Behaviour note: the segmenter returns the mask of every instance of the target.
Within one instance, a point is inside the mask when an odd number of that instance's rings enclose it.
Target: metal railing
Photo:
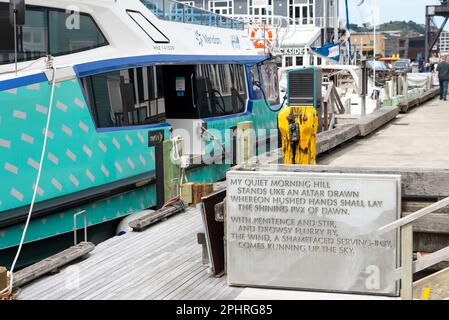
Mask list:
[[[194,7],[172,0],[139,0],[160,19],[169,21],[219,27],[229,29],[244,30],[244,25],[242,22],[205,10]]]
[[[399,229],[400,229],[401,239],[401,267],[397,269],[397,279],[401,279],[401,298],[405,300],[413,300],[413,274],[439,263],[449,258],[449,246],[426,256],[413,261],[413,223],[419,219],[424,217],[432,213],[449,205],[449,197],[444,199],[407,216],[389,224],[379,229],[377,233],[381,234]]]
[[[77,217],[82,214],[84,217],[84,242],[87,242],[88,239],[87,234],[87,214],[86,210],[84,210],[74,214],[73,219],[74,219],[73,223],[74,241],[74,242],[75,247],[78,243],[77,238]]]

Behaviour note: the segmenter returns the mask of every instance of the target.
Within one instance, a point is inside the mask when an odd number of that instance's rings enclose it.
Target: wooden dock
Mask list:
[[[115,237],[97,246],[88,259],[61,270],[59,274],[44,277],[22,288],[17,298],[21,300],[36,299],[40,300],[105,299],[135,299],[139,300],[150,299],[164,300],[162,299],[207,300],[213,299],[226,300],[237,298],[243,289],[228,287],[225,277],[215,278],[208,271],[208,267],[202,264],[202,253],[201,246],[197,244],[197,233],[203,230],[202,216],[197,208],[191,208],[187,212],[178,214],[139,233],[132,232],[119,237]]]
[[[23,287],[17,298],[21,300],[34,299],[52,299],[56,300],[89,299],[133,299],[137,300],[154,299],[160,300],[167,299],[193,300],[294,299],[306,300],[311,299],[380,299],[380,297],[309,292],[257,289],[228,287],[226,277],[215,278],[202,262],[202,247],[197,244],[197,234],[204,231],[203,221],[199,209],[191,207],[187,212],[178,214],[152,226],[142,232],[132,232],[120,237],[113,238],[97,246],[88,258],[63,269],[57,274],[44,277]],[[409,111],[409,113],[397,115],[398,109],[383,109],[380,116],[388,120],[381,124],[377,119],[375,124],[360,121],[355,124],[343,126],[331,133],[324,133],[318,139],[318,149],[322,155],[319,160],[320,164],[328,166],[329,170],[343,166],[350,167],[377,167],[392,168],[396,167],[422,169],[428,176],[430,171],[436,170],[440,176],[449,175],[449,103],[432,100],[422,106]],[[415,239],[418,251],[434,251],[444,242],[447,246],[448,235],[439,233],[437,239],[426,241],[427,236],[435,237],[435,227],[428,230],[431,223],[422,226],[418,225],[415,231],[422,234]],[[425,190],[433,196],[447,196],[449,184],[445,181],[439,181]],[[437,213],[441,225],[448,226],[449,216],[445,210]],[[275,152],[266,156],[271,162],[275,162],[279,155]],[[366,129],[367,137],[361,139],[362,125]],[[418,202],[417,207],[424,205]]]

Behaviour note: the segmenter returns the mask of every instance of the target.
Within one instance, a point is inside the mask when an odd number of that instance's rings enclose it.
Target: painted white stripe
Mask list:
[[[87,155],[89,158],[92,157],[92,150],[91,150],[85,145],[83,145],[83,150]]]
[[[140,154],[139,157],[140,160],[145,167],[146,165],[146,161],[144,157]]]
[[[24,120],[26,120],[27,116],[28,115],[24,112],[17,110],[13,110],[13,117]]]
[[[69,178],[72,183],[77,187],[79,187],[79,182],[74,175],[70,174]]]
[[[155,154],[153,150],[151,153],[150,151],[150,156],[154,162],[155,160]]]
[[[29,90],[34,90],[32,91],[40,90],[40,84],[38,83],[30,85],[29,85],[26,87],[28,91]]]
[[[90,132],[89,131],[89,129],[87,125],[81,121],[79,123],[79,127],[86,133]]]
[[[112,141],[114,145],[115,145],[118,150],[120,150],[121,147],[120,144],[116,139],[117,138],[113,138]]]
[[[99,141],[98,144],[99,148],[104,152],[107,152],[107,148],[102,141]]]
[[[76,162],[77,157],[76,156],[71,150],[67,149],[66,152],[67,157],[69,157],[72,161]]]
[[[1,139],[0,140],[0,147],[9,148],[11,147],[11,142],[7,140]]]
[[[60,191],[62,190],[62,186],[60,182],[54,178],[51,181],[52,185],[57,189]]]
[[[131,138],[127,135],[125,137],[126,140],[129,144],[131,147],[133,144],[133,142]]]
[[[5,167],[4,165],[5,170],[6,170],[10,172],[17,175],[18,173],[18,167],[15,166],[9,163],[5,163]]]
[[[21,140],[30,144],[34,144],[34,139],[33,137],[28,135],[24,133],[22,133],[21,138]]]
[[[46,115],[48,112],[48,108],[40,105],[36,105],[36,111]]]
[[[24,199],[24,195],[22,194],[14,188],[12,188],[10,192],[11,195],[20,201],[23,201]]]
[[[58,101],[56,104],[56,107],[64,112],[67,112],[67,106],[64,104]]]
[[[104,173],[106,177],[109,177],[110,175],[110,173],[104,165],[101,166],[101,171]]]
[[[141,142],[142,143],[146,142],[145,141],[144,137],[142,136],[140,132],[138,132],[137,135],[139,139]]]
[[[76,97],[74,101],[75,105],[76,105],[82,109],[84,108],[84,102],[81,100],[77,98]]]
[[[68,135],[68,136],[72,136],[73,134],[72,128],[71,130],[68,126],[64,125],[62,125],[62,131]]]
[[[90,172],[91,171],[87,169],[86,171],[86,175],[93,183],[95,180],[95,176]]]
[[[120,172],[118,173],[122,173],[123,171],[123,170],[120,164],[116,161],[115,164],[116,169]]]
[[[42,133],[44,135],[46,135],[47,132],[47,135],[49,139],[53,139],[54,137],[54,133],[50,130],[48,130],[46,131],[46,128],[43,128]]]
[[[28,164],[28,165],[37,170],[39,169],[39,163],[34,160],[31,158],[29,158],[27,162]]]
[[[48,153],[48,159],[57,165],[59,164],[59,160],[56,156],[51,153]]]
[[[134,170],[135,169],[135,165],[133,161],[132,162],[131,158],[128,158],[127,161],[130,167]]]
[[[37,194],[41,196],[43,196],[44,193],[43,188],[42,190],[39,186],[37,189]],[[35,189],[35,182],[32,187],[33,192]]]

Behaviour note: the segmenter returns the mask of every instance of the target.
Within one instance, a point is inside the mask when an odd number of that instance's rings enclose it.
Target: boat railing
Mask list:
[[[413,300],[413,274],[426,269],[432,266],[442,262],[449,258],[449,246],[433,253],[420,258],[413,262],[413,223],[420,219],[441,209],[449,206],[449,197],[432,204],[424,208],[382,227],[377,232],[381,234],[399,229],[401,238],[400,250],[401,260],[401,267],[397,269],[397,278],[401,280],[401,298],[405,300]]]
[[[83,215],[84,227],[84,242],[87,242],[88,239],[87,234],[87,212],[88,211],[84,210],[74,214],[73,218],[74,220],[73,228],[74,236],[74,243],[75,247],[78,243],[77,238],[77,229],[78,231],[77,224],[77,217],[81,215]]]
[[[202,25],[211,26],[229,29],[244,30],[244,23],[209,11],[197,8],[172,0],[139,0],[160,19],[169,21]]]

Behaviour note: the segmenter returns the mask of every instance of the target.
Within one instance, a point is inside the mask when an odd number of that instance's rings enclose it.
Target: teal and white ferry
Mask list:
[[[190,132],[193,146],[196,140],[206,139],[199,127],[223,132],[243,121],[252,121],[255,129],[277,129],[276,110],[280,104],[276,66],[268,56],[256,50],[240,22],[170,0],[26,0],[26,25],[18,27],[18,72],[15,68],[14,31],[9,19],[9,1],[0,0],[0,265],[10,267],[19,244],[34,192],[45,135],[47,143],[37,195],[19,265],[25,265],[69,247],[73,242],[74,214],[86,210],[89,229],[89,241],[99,242],[113,235],[118,222],[133,213],[155,206],[158,191],[155,184],[155,159],[162,156],[149,146],[148,138],[151,132],[162,130],[167,140],[172,129]],[[199,164],[187,170],[188,181],[213,182],[224,178],[230,164]],[[192,148],[187,149],[190,154],[206,153]],[[48,131],[46,127],[51,105],[52,109]],[[218,141],[212,141],[213,149],[220,148]],[[259,144],[270,136],[258,137]],[[81,218],[76,228],[83,229]]]

